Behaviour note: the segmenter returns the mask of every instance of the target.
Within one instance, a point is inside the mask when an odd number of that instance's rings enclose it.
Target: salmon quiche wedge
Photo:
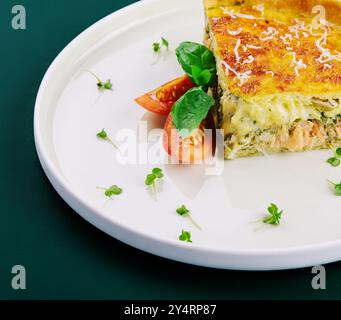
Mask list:
[[[206,26],[205,43],[213,52],[216,59],[218,80],[212,89],[219,103],[216,107],[218,126],[224,130],[225,158],[230,159],[262,153],[291,152],[335,147],[341,145],[341,28],[340,24],[341,0],[304,0],[279,0],[265,1],[243,0],[205,0]]]

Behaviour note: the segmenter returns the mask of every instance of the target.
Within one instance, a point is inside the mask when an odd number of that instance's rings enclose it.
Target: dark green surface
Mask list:
[[[9,0],[0,0],[0,65],[1,75],[0,98],[2,114],[0,118],[1,130],[1,168],[0,275],[0,298],[24,299],[29,298],[65,298],[103,298],[108,299],[149,298],[341,298],[341,263],[327,265],[327,291],[312,291],[310,269],[291,271],[259,273],[211,270],[180,264],[149,255],[129,247],[102,233],[83,220],[67,206],[50,185],[41,168],[35,152],[33,136],[33,114],[35,98],[41,79],[48,66],[65,45],[84,29],[104,16],[134,1],[130,0],[73,0],[20,0],[27,10],[28,22],[27,31],[14,31],[11,27],[11,8],[18,2]],[[27,290],[18,292],[10,289],[11,267],[16,264],[23,264],[27,270]]]

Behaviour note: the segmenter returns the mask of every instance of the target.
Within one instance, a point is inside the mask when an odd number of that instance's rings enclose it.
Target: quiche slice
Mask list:
[[[221,102],[216,106],[218,127],[224,131],[225,158],[229,159],[261,153],[292,152],[341,146],[341,0],[333,0],[204,0],[206,19],[205,44],[213,51],[217,61],[218,79],[217,87],[211,88],[215,97]]]

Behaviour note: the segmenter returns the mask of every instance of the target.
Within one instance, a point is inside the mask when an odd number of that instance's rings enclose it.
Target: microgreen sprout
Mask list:
[[[156,180],[159,179],[163,178],[164,175],[163,174],[162,170],[159,168],[154,168],[151,173],[146,176],[145,182],[146,186],[151,187],[155,195],[156,195]]]
[[[163,37],[161,38],[162,44],[168,51],[169,47],[169,41],[167,40]]]
[[[269,207],[268,208],[269,215],[263,219],[263,222],[266,224],[279,225],[282,216],[283,210],[281,211],[280,212],[276,204],[271,203]]]
[[[104,130],[106,129],[102,129],[102,131],[98,132],[97,135],[98,138],[108,142],[109,143],[116,149],[118,149],[117,145],[109,138],[106,131]]]
[[[190,243],[192,243],[191,237],[191,233],[188,231],[182,230],[182,231],[179,237],[179,240],[182,241]]]
[[[159,54],[161,52],[161,48],[160,43],[153,43],[153,49],[154,53]]]
[[[153,43],[153,50],[155,54],[160,54],[162,50],[162,48],[166,48],[164,49],[169,50],[169,41],[167,40],[163,37],[161,39],[161,43],[157,42]]]
[[[123,190],[116,185],[113,185],[108,188],[101,187],[97,187],[97,189],[103,190],[105,195],[105,196],[110,198],[116,195],[118,195],[122,194]]]
[[[181,207],[176,210],[177,214],[178,214],[183,217],[188,218],[194,226],[198,228],[200,230],[202,230],[202,227],[193,219],[191,215],[190,210],[187,209],[185,205],[182,205]]]
[[[332,157],[328,159],[327,162],[328,163],[332,166],[335,167],[339,166],[341,162],[340,159],[339,159],[336,157]]]
[[[114,89],[113,88],[113,86],[110,79],[109,79],[105,82],[100,79],[97,75],[90,71],[87,71],[91,74],[96,78],[97,82],[97,86],[99,91],[110,90]]]
[[[341,196],[341,182],[337,184],[329,180],[326,181],[331,184],[333,186],[335,193],[337,196]]]
[[[341,163],[341,159],[340,161],[341,155],[341,148],[337,148],[335,152],[334,157],[329,158],[327,161],[330,165],[334,167],[338,167]]]

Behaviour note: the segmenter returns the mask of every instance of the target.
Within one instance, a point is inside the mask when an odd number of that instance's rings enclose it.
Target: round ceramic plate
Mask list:
[[[92,26],[67,46],[50,67],[41,85],[35,106],[35,141],[41,163],[54,188],[73,209],[88,221],[110,235],[132,246],[159,256],[201,266],[231,269],[260,270],[287,269],[326,263],[341,259],[341,203],[325,179],[339,181],[341,174],[341,168],[333,168],[325,163],[332,151],[324,151],[246,158],[220,163],[219,174],[209,174],[206,165],[185,166],[165,164],[166,154],[151,155],[160,146],[158,135],[165,119],[148,113],[134,103],[134,98],[184,73],[175,59],[174,49],[182,41],[202,41],[204,26],[202,0],[145,0],[114,13]],[[270,202],[276,203],[284,212],[280,226],[271,226],[254,221],[262,219]],[[144,183],[146,175],[155,167],[163,168],[164,177],[157,186],[157,200]],[[152,44],[162,36],[170,41],[170,51],[163,53],[157,61],[153,59]],[[98,92],[96,80],[87,70],[94,72],[104,80],[110,78],[113,84],[113,91]],[[97,186],[110,186],[115,184],[123,188],[124,193],[109,200]],[[196,228],[189,219],[177,215],[175,211],[182,203],[187,206],[203,230]],[[119,152],[109,144],[96,138],[96,133],[103,128],[120,147]],[[192,243],[179,241],[178,237],[182,230],[191,231]],[[135,148],[126,149],[128,139]]]

